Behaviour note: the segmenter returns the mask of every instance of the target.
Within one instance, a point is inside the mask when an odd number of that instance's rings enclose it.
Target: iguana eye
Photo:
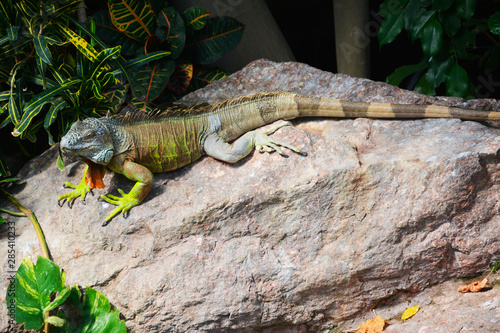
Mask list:
[[[93,137],[94,136],[94,132],[92,131],[90,132],[88,132],[85,136],[86,139],[89,139]]]

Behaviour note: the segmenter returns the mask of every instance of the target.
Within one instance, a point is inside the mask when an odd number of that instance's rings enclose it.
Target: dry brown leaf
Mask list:
[[[463,293],[470,292],[478,292],[482,290],[486,285],[488,281],[487,277],[480,282],[479,281],[475,281],[468,285],[459,286],[458,291]]]
[[[359,333],[379,333],[383,331],[386,323],[385,319],[379,316],[376,316],[376,317],[372,319],[368,319],[365,323],[358,326],[357,331]]]

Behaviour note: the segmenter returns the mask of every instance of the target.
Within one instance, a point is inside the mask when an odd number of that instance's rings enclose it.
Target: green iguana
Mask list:
[[[285,120],[298,117],[379,118],[456,118],[472,120],[500,120],[500,112],[488,112],[433,105],[411,105],[346,101],[334,99],[304,96],[281,92],[264,92],[233,99],[211,106],[197,106],[189,109],[173,108],[151,115],[136,112],[125,116],[99,118],[91,118],[75,122],[65,136],[61,139],[60,148],[67,164],[79,159],[87,163],[82,180],[79,185],[64,183],[75,190],[58,198],[59,203],[67,201],[70,206],[77,197],[84,200],[87,193],[93,188],[104,188],[103,177],[107,168],[136,182],[131,191],[127,193],[118,188],[121,196],[101,195],[102,199],[117,206],[105,220],[104,225],[120,212],[124,214],[131,208],[139,204],[148,194],[153,184],[153,173],[165,172],[179,168],[195,161],[205,154],[229,163],[234,163],[245,157],[254,149],[269,152],[275,151],[284,156],[281,146],[300,154],[307,155],[300,150],[286,143],[272,139],[267,135],[290,122],[279,124],[264,132],[254,129],[281,119]],[[232,145],[227,142],[235,140]]]

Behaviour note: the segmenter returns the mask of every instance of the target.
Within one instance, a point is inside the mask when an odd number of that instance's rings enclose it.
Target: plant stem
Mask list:
[[[25,216],[29,218],[36,232],[40,245],[43,256],[51,261],[47,244],[39,223],[34,213],[29,209],[27,209],[18,202],[12,195],[2,188],[0,188],[0,192],[20,210]]]

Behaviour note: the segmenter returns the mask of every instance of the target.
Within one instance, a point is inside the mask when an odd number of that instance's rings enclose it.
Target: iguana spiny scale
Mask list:
[[[121,196],[104,195],[100,198],[118,206],[106,219],[105,223],[118,214],[125,213],[132,207],[140,203],[148,194],[153,184],[153,173],[174,170],[193,162],[205,154],[226,162],[234,163],[248,155],[254,148],[266,152],[276,151],[285,156],[280,147],[284,147],[299,153],[303,153],[298,149],[285,143],[273,139],[267,135],[285,124],[280,124],[265,132],[255,129],[280,119],[286,120],[299,117],[378,118],[456,118],[472,120],[500,120],[500,112],[488,112],[433,105],[411,105],[380,103],[358,102],[307,96],[281,92],[266,92],[228,100],[218,104],[197,106],[192,108],[173,108],[151,115],[138,112],[124,116],[100,118],[91,118],[75,122],[65,136],[61,139],[60,147],[67,164],[77,160],[82,160],[87,164],[82,181],[78,186],[65,182],[66,186],[74,188],[72,192],[59,197],[59,202],[71,204],[78,196],[83,200],[88,192],[93,188],[105,188],[102,181],[106,168],[119,173],[136,182],[131,191],[127,194],[119,189]],[[227,142],[235,140],[232,146]]]

